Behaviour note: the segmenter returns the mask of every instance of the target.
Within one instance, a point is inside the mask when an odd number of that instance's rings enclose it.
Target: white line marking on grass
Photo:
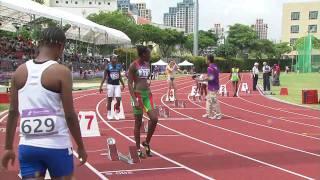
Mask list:
[[[214,180],[213,178],[206,175],[202,173],[184,165],[165,156],[155,151],[153,151],[153,153],[162,158],[170,162],[187,170],[203,178],[210,180]],[[100,118],[107,126],[111,128],[117,133],[133,143],[135,143],[136,142],[129,137],[124,134],[116,129],[107,122],[101,115],[99,111],[99,108],[100,104],[106,99],[103,99],[97,104],[96,109],[97,114]]]
[[[165,167],[161,168],[152,168],[136,169],[130,169],[124,170],[108,171],[104,171],[100,173],[108,173],[106,174],[110,173],[125,172],[132,172],[147,171],[151,171],[166,170],[181,169],[185,169],[182,167]]]

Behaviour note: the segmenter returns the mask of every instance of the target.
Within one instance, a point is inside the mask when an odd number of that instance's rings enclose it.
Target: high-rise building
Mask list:
[[[152,21],[152,18],[151,9],[147,9],[146,4],[143,0],[142,2],[142,0],[135,3],[130,3],[130,0],[118,0],[118,9],[126,13],[133,13],[131,14],[136,15],[146,19],[149,21]]]
[[[218,37],[218,41],[217,44],[219,45],[224,44],[225,38],[225,34],[224,29],[221,24],[214,24],[214,27],[212,29],[212,33],[214,34]]]
[[[320,1],[316,1],[314,2],[289,3],[284,4],[283,6],[282,29],[282,36],[281,38],[282,42],[288,42],[292,45],[295,45],[294,44],[297,39],[308,35],[308,33],[309,33],[319,38],[320,36]]]
[[[91,14],[94,13],[99,13],[100,11],[105,12],[117,11],[117,0],[44,0],[44,4],[50,7],[57,8],[78,15],[86,17]]]
[[[252,27],[256,32],[259,39],[267,39],[268,35],[268,24],[264,24],[263,19],[257,19],[256,22],[256,24],[252,25]]]
[[[164,25],[166,26],[170,26],[179,28],[183,28],[185,29],[185,33],[192,33],[194,30],[194,13],[195,5],[193,1],[194,0],[182,0],[184,1],[179,3],[178,2],[177,7],[170,7],[169,9],[169,13],[165,13],[164,16]]]

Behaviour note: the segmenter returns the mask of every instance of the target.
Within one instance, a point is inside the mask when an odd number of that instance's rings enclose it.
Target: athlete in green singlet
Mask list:
[[[239,68],[236,66],[231,69],[230,79],[232,83],[233,87],[234,96],[232,97],[237,97],[238,85],[238,84],[241,79],[239,71]]]
[[[150,88],[150,83],[148,82],[148,78],[150,75],[150,63],[151,53],[150,49],[144,46],[138,46],[137,49],[139,58],[130,64],[128,75],[128,87],[130,92],[134,115],[135,117],[135,121],[134,134],[139,157],[145,158],[145,156],[140,149],[140,128],[142,124],[143,112],[147,113],[150,119],[148,126],[148,133],[146,139],[142,144],[146,151],[147,156],[151,157],[150,142],[153,134],[157,126],[158,118],[154,102],[153,101],[152,94]]]

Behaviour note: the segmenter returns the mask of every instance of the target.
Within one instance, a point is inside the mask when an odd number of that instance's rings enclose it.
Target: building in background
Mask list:
[[[257,19],[255,24],[253,25],[252,26],[252,27],[256,32],[259,39],[267,39],[268,37],[268,24],[264,24],[263,19]]]
[[[282,42],[288,42],[292,45],[294,45],[296,40],[300,38],[308,35],[309,32],[311,34],[318,38],[320,37],[320,14],[319,16],[320,10],[320,1],[316,1],[314,2],[289,3],[284,4],[283,6],[282,29],[282,36],[281,38]]]
[[[117,0],[44,0],[44,4],[50,7],[51,7],[67,11],[73,14],[78,15],[85,17],[93,13],[99,13],[100,11],[105,12],[109,12],[116,11],[117,9]]]
[[[194,30],[194,13],[195,5],[193,1],[194,0],[182,0],[184,1],[179,3],[178,2],[177,7],[170,7],[169,9],[169,13],[165,13],[164,16],[163,21],[164,19],[164,25],[173,27],[182,28],[184,29],[185,33],[192,33]]]
[[[147,7],[145,1],[142,0],[138,1],[136,0],[135,3],[131,3],[130,0],[118,0],[117,3],[118,10],[119,10],[125,13],[129,13],[129,14],[138,16],[142,18],[146,19],[151,22],[152,20],[152,18],[151,9],[147,9]]]
[[[221,24],[214,24],[214,27],[212,29],[212,33],[216,35],[218,38],[217,46],[218,45],[220,45],[225,43],[225,34],[224,29]]]

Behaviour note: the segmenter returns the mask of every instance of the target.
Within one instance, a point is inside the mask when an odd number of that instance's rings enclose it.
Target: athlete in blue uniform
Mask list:
[[[108,120],[113,119],[111,111],[111,104],[114,97],[116,98],[117,102],[115,105],[114,109],[116,113],[115,114],[115,119],[119,119],[120,106],[121,96],[121,92],[120,81],[122,85],[122,91],[125,87],[124,82],[123,82],[121,74],[122,67],[121,64],[118,64],[116,55],[112,55],[110,59],[111,59],[111,63],[107,64],[104,75],[104,77],[101,83],[100,88],[100,93],[104,92],[103,91],[102,87],[104,82],[107,80],[107,94],[108,98],[107,109],[107,116]]]

